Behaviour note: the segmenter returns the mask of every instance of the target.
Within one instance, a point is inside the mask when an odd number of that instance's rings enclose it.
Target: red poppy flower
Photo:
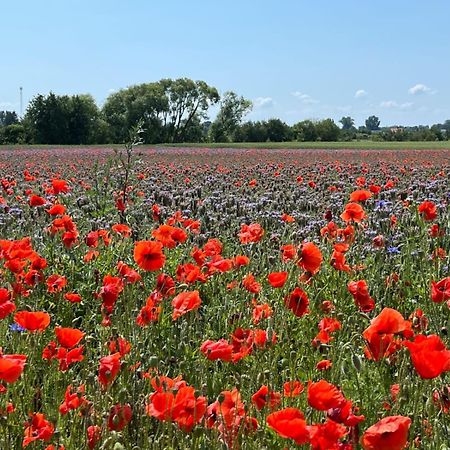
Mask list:
[[[72,392],[72,385],[69,385],[66,389],[64,398],[64,402],[59,406],[59,412],[63,415],[67,414],[69,411],[77,409],[88,402],[84,396],[85,389],[83,384],[74,392]]]
[[[172,414],[173,418],[181,430],[186,432],[190,432],[194,426],[201,421],[207,409],[207,402],[206,397],[201,396],[195,397],[195,388],[190,386],[180,387],[175,396]]]
[[[283,213],[281,217],[281,220],[287,223],[291,223],[295,222],[295,218],[289,214]]]
[[[50,182],[52,183],[53,190],[56,195],[60,193],[61,192],[66,193],[69,191],[69,187],[66,181],[64,180],[58,179],[54,179]]]
[[[240,230],[239,237],[241,244],[255,243],[260,241],[264,234],[264,229],[257,223],[253,223],[249,225],[243,223]]]
[[[54,293],[59,292],[67,285],[67,281],[66,277],[56,274],[54,274],[49,276],[46,283],[47,285],[47,289],[49,293]]]
[[[363,202],[367,200],[372,197],[372,192],[365,190],[356,190],[350,194],[350,201],[353,202]]]
[[[5,355],[0,352],[0,379],[8,383],[14,383],[19,378],[23,371],[26,363],[27,356],[23,355]]]
[[[361,439],[361,444],[364,450],[401,450],[405,448],[407,444],[409,430],[411,423],[411,419],[403,416],[389,416],[381,420],[367,429]]]
[[[255,298],[252,302],[253,307],[252,314],[253,322],[254,324],[258,324],[261,320],[266,319],[272,316],[273,311],[269,304],[266,303],[262,304],[257,304]]]
[[[294,245],[290,244],[286,244],[288,245],[283,245],[281,248],[282,255],[281,256],[283,262],[287,262],[288,261],[296,258],[297,254],[297,249]]]
[[[366,216],[366,215],[363,208],[357,203],[351,202],[346,205],[344,211],[340,216],[345,222],[351,222],[349,221],[357,222],[357,223],[362,221]]]
[[[327,360],[322,360],[316,364],[316,369],[320,371],[324,371],[329,369],[332,367],[332,363],[331,361],[326,359]]]
[[[354,415],[357,409],[356,407],[354,412],[353,404],[351,400],[346,400],[340,407],[336,408],[329,409],[327,412],[327,417],[337,423],[343,423],[345,426],[354,427],[366,419],[363,415]]]
[[[121,261],[119,261],[117,265],[117,269],[119,273],[124,279],[125,283],[130,283],[132,284],[142,280],[142,278],[140,274],[126,264]]]
[[[296,408],[286,408],[273,413],[272,413],[267,416],[267,424],[282,437],[292,439],[299,445],[306,444],[309,440],[309,430],[302,412]]]
[[[139,314],[136,319],[136,322],[139,326],[144,327],[148,325],[152,322],[158,321],[162,308],[151,294],[147,299],[145,305],[141,309]]]
[[[201,345],[200,350],[208,359],[213,360],[220,360],[228,362],[232,361],[233,347],[226,339],[221,339],[218,341],[207,340]]]
[[[437,218],[437,206],[431,201],[423,201],[418,207],[418,212],[424,216],[424,220],[427,221],[431,221]]]
[[[0,288],[0,320],[4,319],[6,317],[13,312],[16,308],[15,304],[11,301],[12,297],[10,291],[5,288]]]
[[[45,415],[41,413],[36,413],[32,415],[30,422],[26,428],[25,427],[24,437],[22,445],[24,447],[28,446],[31,443],[38,440],[49,441],[54,433],[54,426],[50,422],[45,419]]]
[[[353,295],[356,306],[358,306],[360,310],[364,312],[368,312],[372,311],[375,307],[375,302],[370,296],[368,290],[368,286],[365,280],[361,280],[357,281],[353,281],[348,283],[348,291]]]
[[[152,237],[154,237],[157,241],[161,242],[164,247],[169,248],[174,248],[178,243],[182,243],[186,241],[187,237],[186,233],[183,229],[171,226],[172,225],[162,224],[157,229],[152,232]]]
[[[341,392],[337,387],[330,383],[325,380],[321,380],[318,382],[309,382],[308,387],[308,404],[315,409],[325,411],[331,408],[337,408],[345,402],[345,398]]]
[[[134,259],[140,268],[147,271],[156,271],[160,269],[164,266],[165,260],[165,256],[162,250],[163,246],[160,242],[152,241],[139,241],[135,243],[134,252]]]
[[[450,350],[447,349],[439,336],[435,335],[423,336],[425,335],[417,335],[412,342],[408,341],[403,343],[409,350],[414,367],[421,378],[428,379],[434,378],[445,372],[450,371]]]
[[[128,424],[131,420],[132,416],[132,409],[129,404],[123,405],[118,403],[111,408],[108,418],[108,428],[111,432],[112,430],[116,431],[120,431],[124,429]]]
[[[372,320],[370,326],[363,332],[363,336],[368,344],[365,353],[368,358],[377,361],[391,355],[400,348],[400,341],[394,339],[394,335],[402,333],[408,337],[412,334],[411,329],[411,322],[405,320],[401,314],[394,309],[388,308],[384,308],[380,314]]]
[[[159,274],[156,280],[156,290],[164,297],[166,297],[171,296],[175,294],[175,283],[172,277],[166,274],[162,273],[160,274]]]
[[[32,195],[29,200],[29,202],[30,206],[35,207],[44,205],[47,203],[45,199],[37,195]]]
[[[116,224],[111,227],[113,231],[121,235],[122,237],[127,238],[131,236],[132,231],[130,227],[124,224]]]
[[[433,303],[441,303],[445,301],[450,299],[450,277],[447,277],[437,282],[432,281],[431,296]]]
[[[340,440],[348,434],[347,428],[344,426],[328,419],[325,423],[311,426],[309,428],[310,438],[310,442],[312,450],[327,450],[340,448]]]
[[[78,329],[74,328],[68,328],[56,327],[55,332],[57,339],[60,345],[68,349],[76,346],[81,340],[84,337],[85,333]]]
[[[87,436],[88,446],[89,450],[93,450],[100,441],[101,440],[101,436],[102,430],[100,426],[96,425],[92,425],[87,428]]]
[[[299,381],[295,380],[296,381],[289,381],[284,383],[283,386],[283,395],[286,397],[296,397],[300,395],[304,390],[304,384]]]
[[[261,286],[256,280],[252,273],[246,275],[242,281],[242,284],[245,289],[249,292],[254,294],[258,294],[261,290]]]
[[[60,204],[54,204],[51,208],[46,210],[47,213],[52,216],[63,215],[65,214],[66,209],[64,205]]]
[[[277,392],[270,390],[267,386],[263,385],[252,397],[252,402],[258,410],[263,409],[268,403],[269,408],[273,410],[277,408],[277,407],[281,402],[281,394]]]
[[[175,297],[174,298],[171,303],[174,309],[172,316],[172,319],[175,320],[188,312],[196,309],[201,305],[201,301],[199,293],[196,289],[195,291],[190,291],[182,292]]]
[[[303,244],[300,251],[300,255],[298,265],[302,267],[305,271],[315,274],[319,270],[323,260],[322,254],[319,248],[313,243],[309,242]]]
[[[100,290],[99,295],[102,299],[102,304],[109,314],[112,312],[119,295],[123,291],[124,287],[122,279],[118,277],[114,277],[108,274],[104,277],[102,286]]]
[[[220,240],[214,238],[210,238],[205,244],[204,243],[203,250],[207,256],[211,256],[222,255],[223,245],[220,241]]]
[[[286,272],[273,272],[268,275],[268,281],[271,286],[275,288],[279,288],[283,287],[287,279],[288,273]]]
[[[121,356],[119,352],[100,358],[100,363],[98,379],[101,384],[106,387],[112,383],[116,377],[120,369],[121,364],[120,361]]]
[[[50,322],[50,315],[45,312],[35,312],[21,311],[16,313],[14,317],[14,321],[23,328],[29,331],[43,331],[49,326]]]
[[[308,306],[309,304],[309,300],[307,294],[301,288],[296,287],[291,293],[285,297],[284,302],[287,308],[288,308],[293,312],[295,316],[299,317],[303,316],[309,312]]]
[[[80,303],[81,301],[81,296],[77,293],[73,292],[69,292],[64,295],[64,297],[65,299],[72,303]]]

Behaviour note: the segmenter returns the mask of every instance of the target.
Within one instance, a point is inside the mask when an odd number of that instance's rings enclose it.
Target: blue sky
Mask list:
[[[19,109],[19,87],[24,86],[24,105],[36,94],[52,91],[59,94],[91,93],[100,105],[112,91],[134,84],[166,78],[187,77],[204,80],[221,91],[232,90],[254,101],[254,108],[248,118],[252,120],[279,117],[290,123],[309,118],[353,116],[358,126],[371,114],[379,115],[382,125],[405,124],[430,124],[450,119],[450,2],[446,0],[380,0],[376,2],[359,0],[228,0],[224,1],[64,0],[18,0],[2,3],[0,16],[3,40],[0,79],[0,109]]]

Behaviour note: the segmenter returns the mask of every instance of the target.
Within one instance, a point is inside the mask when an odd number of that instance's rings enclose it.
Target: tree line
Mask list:
[[[139,122],[143,123],[142,140],[147,144],[195,142],[265,142],[302,141],[346,141],[366,139],[381,140],[442,140],[450,138],[450,120],[431,126],[403,127],[380,127],[380,119],[375,116],[368,117],[364,126],[356,128],[352,117],[342,117],[338,124],[331,119],[301,121],[293,125],[289,125],[277,118],[259,121],[242,121],[252,108],[252,102],[230,90],[220,96],[218,90],[203,81],[196,81],[186,78],[168,79],[135,85],[117,91],[108,96],[102,107],[98,106],[91,95],[57,95],[51,92],[47,95],[36,95],[29,104],[22,119],[13,111],[0,111],[0,144],[36,144],[83,145],[121,143],[127,141],[129,130]],[[208,113],[212,105],[219,109],[214,121],[209,120]]]

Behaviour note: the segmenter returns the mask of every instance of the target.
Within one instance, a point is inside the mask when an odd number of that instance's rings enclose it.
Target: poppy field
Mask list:
[[[177,148],[135,148],[112,151],[105,148],[0,149],[0,449],[133,449],[278,449],[351,450],[450,449],[450,276],[449,272],[450,230],[450,150],[293,150]]]

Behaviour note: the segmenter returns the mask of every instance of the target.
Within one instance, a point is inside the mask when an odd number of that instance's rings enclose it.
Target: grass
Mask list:
[[[164,144],[156,145],[156,147],[189,147],[212,148],[234,148],[253,149],[257,148],[262,149],[348,149],[377,150],[416,149],[420,150],[435,149],[450,149],[450,141],[408,141],[398,142],[370,141],[366,140],[364,141],[356,141],[344,142],[340,141],[334,142],[300,142],[296,141],[288,142],[267,142],[245,143],[194,143]]]
[[[434,150],[438,149],[446,150],[450,150],[450,141],[407,141],[397,142],[375,141],[364,140],[345,142],[340,141],[332,142],[300,142],[296,141],[286,142],[258,142],[210,143],[169,143],[163,144],[145,145],[145,147],[180,148],[212,148],[255,149],[325,149],[336,150],[340,149],[371,150]],[[112,148],[123,147],[123,144],[81,145],[49,145],[27,144],[25,145],[0,145],[0,150],[31,149],[72,148],[84,148],[88,147],[103,148]]]

